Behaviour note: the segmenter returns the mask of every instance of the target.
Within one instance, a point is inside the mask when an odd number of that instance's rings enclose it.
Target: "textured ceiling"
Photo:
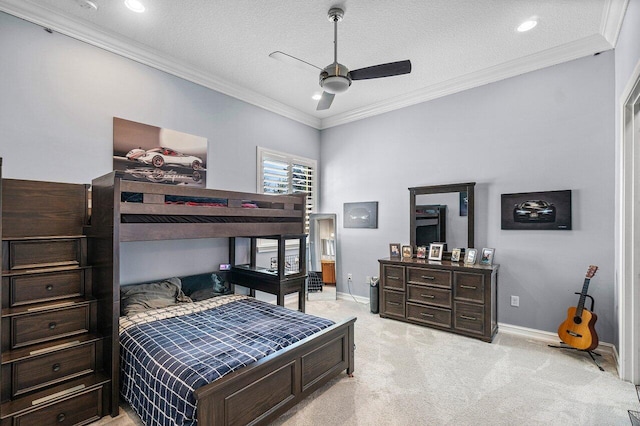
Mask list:
[[[324,128],[409,105],[540,68],[613,48],[629,0],[397,0],[390,2],[375,0],[262,0],[141,0],[148,10],[140,15],[129,11],[122,0],[93,0],[99,9],[80,7],[84,0],[0,0],[1,10],[126,56],[318,128]],[[327,11],[334,6],[345,8],[344,20],[338,24],[338,61],[352,69],[410,58],[413,66],[412,74],[380,79],[355,81],[346,93],[338,94],[329,110],[317,111],[312,95],[321,92],[317,74],[269,58],[269,53],[279,50],[323,68],[333,62],[333,26],[327,19]],[[530,17],[538,17],[539,25],[528,33],[518,33],[514,28]]]

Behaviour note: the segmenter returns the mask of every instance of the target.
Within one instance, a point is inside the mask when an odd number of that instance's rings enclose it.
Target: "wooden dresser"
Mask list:
[[[379,260],[380,266],[380,316],[435,328],[491,342],[497,331],[497,289],[499,265],[486,266],[482,265],[465,266],[462,262],[458,263],[443,261],[436,262],[417,259],[396,260],[387,258]]]
[[[87,238],[81,233],[86,220],[86,186],[80,185],[3,179],[2,184],[2,235],[1,348],[0,416],[1,426],[16,425],[80,425],[90,423],[102,417],[108,404],[110,382],[103,372],[104,340],[97,331],[97,301],[93,295],[92,268],[87,263]]]

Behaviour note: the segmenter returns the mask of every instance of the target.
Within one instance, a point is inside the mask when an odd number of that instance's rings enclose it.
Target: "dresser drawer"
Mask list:
[[[454,327],[457,329],[481,335],[483,335],[485,331],[484,309],[484,305],[476,305],[459,302],[455,302],[455,322]]]
[[[90,308],[87,304],[69,308],[12,317],[12,325],[11,329],[12,339],[12,347],[14,348],[67,336],[88,332],[90,327]]]
[[[384,305],[382,311],[383,314],[405,318],[405,306],[404,293],[397,292],[384,290],[383,295],[384,301]]]
[[[451,290],[447,289],[438,288],[408,284],[407,287],[407,301],[419,303],[425,303],[430,305],[434,305],[447,308],[451,308]]]
[[[11,277],[11,306],[17,306],[25,304],[79,296],[84,295],[84,270],[78,270],[61,272],[26,275]]]
[[[407,318],[412,320],[444,327],[451,328],[451,310],[423,305],[419,305],[412,303],[407,303]]]
[[[454,296],[456,300],[462,300],[483,303],[485,298],[484,289],[484,279],[483,275],[470,273],[458,272],[454,272]]]
[[[49,426],[60,425],[67,426],[88,424],[100,418],[102,409],[102,387],[100,387],[45,406],[33,411],[28,412],[14,417],[14,426]]]
[[[383,288],[392,289],[400,291],[405,291],[404,278],[404,268],[400,266],[383,265],[382,270],[382,284]]]
[[[447,288],[451,288],[451,272],[442,270],[428,269],[412,267],[407,267],[407,282],[413,284],[422,284]]]
[[[14,396],[91,372],[95,371],[95,348],[94,344],[89,344],[60,351],[24,361],[14,362],[13,369],[13,394]]]
[[[8,245],[8,258],[9,264],[7,269],[13,270],[55,266],[74,265],[81,265],[83,260],[81,239],[77,238],[71,238],[69,239],[35,240],[17,241],[10,241]]]

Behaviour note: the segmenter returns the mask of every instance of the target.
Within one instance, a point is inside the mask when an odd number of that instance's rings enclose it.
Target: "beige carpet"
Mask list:
[[[356,329],[355,378],[342,375],[326,385],[275,421],[274,425],[590,425],[631,425],[628,410],[640,410],[640,403],[634,386],[618,379],[613,359],[607,355],[601,360],[606,372],[600,372],[586,353],[549,348],[546,343],[500,332],[491,344],[427,328],[381,318],[369,312],[369,306],[348,300],[307,302],[307,312],[336,320],[357,315]],[[114,426],[140,425],[140,420],[126,407],[116,419],[106,418],[95,424]]]

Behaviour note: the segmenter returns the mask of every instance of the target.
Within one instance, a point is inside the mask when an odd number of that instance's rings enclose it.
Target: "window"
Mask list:
[[[289,154],[273,151],[258,147],[257,152],[257,192],[268,194],[287,194],[305,192],[309,194],[307,198],[305,221],[305,232],[309,233],[309,215],[315,210],[317,189],[316,180],[317,160],[294,156]],[[270,246],[269,241],[261,240],[258,244],[258,248],[265,248]]]

